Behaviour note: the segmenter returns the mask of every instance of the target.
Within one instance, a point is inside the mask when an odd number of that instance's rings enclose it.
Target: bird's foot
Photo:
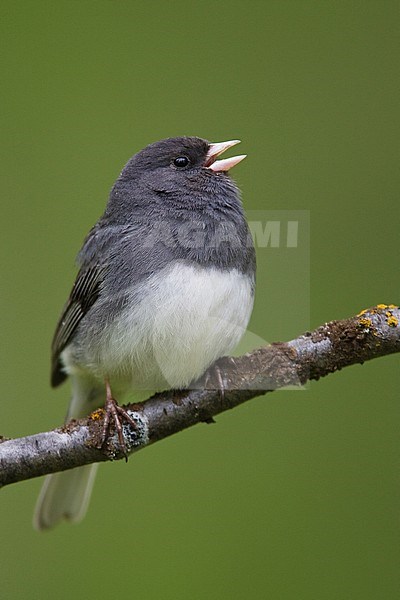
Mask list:
[[[110,385],[108,381],[106,381],[106,400],[104,408],[105,412],[101,438],[99,447],[103,448],[109,438],[112,425],[117,433],[120,449],[124,456],[127,462],[128,457],[127,450],[123,434],[122,422],[125,421],[135,429],[137,429],[137,425],[128,412],[117,403],[112,394]]]
[[[205,389],[209,389],[209,383],[213,380],[217,382],[217,389],[222,400],[224,399],[225,393],[225,387],[221,371],[217,364],[213,364],[209,369],[206,374],[206,376],[204,385]]]

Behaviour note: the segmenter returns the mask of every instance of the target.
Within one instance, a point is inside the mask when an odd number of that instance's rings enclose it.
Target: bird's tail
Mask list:
[[[40,530],[50,529],[63,519],[72,522],[79,522],[85,516],[90,498],[98,465],[93,464],[46,476],[45,480],[38,499],[34,513],[33,522],[35,529]],[[90,385],[77,376],[72,376],[73,394],[68,411],[66,421],[75,418],[82,418],[104,402],[104,389]]]

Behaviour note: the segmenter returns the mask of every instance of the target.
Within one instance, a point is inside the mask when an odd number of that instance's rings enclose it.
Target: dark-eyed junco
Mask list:
[[[83,417],[104,403],[109,424],[118,431],[123,420],[130,418],[114,400],[129,389],[155,390],[185,388],[200,377],[215,360],[232,351],[245,331],[252,311],[255,280],[255,254],[236,185],[226,172],[243,159],[243,155],[220,160],[216,157],[239,142],[210,143],[197,137],[176,137],[151,144],[130,159],[112,189],[105,212],[89,233],[78,256],[79,273],[57,326],[52,347],[52,386],[58,386],[69,376],[72,382],[72,396],[66,420]],[[85,515],[97,465],[89,465],[47,477],[37,504],[34,523],[38,529],[50,528],[63,518],[77,522]]]

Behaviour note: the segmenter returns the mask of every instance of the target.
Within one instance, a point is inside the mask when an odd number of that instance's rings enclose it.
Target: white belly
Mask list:
[[[105,327],[96,348],[90,348],[87,364],[88,370],[98,377],[110,377],[111,381],[119,382],[137,389],[182,388],[202,375],[207,368],[218,358],[232,351],[246,330],[253,306],[252,282],[247,276],[236,270],[226,272],[177,262],[151,278],[145,283],[146,295],[140,302],[133,301],[116,320]],[[66,354],[65,362],[69,362]]]

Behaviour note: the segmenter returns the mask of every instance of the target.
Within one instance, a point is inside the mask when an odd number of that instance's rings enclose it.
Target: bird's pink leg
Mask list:
[[[125,409],[119,406],[115,399],[113,397],[109,381],[106,378],[105,382],[106,390],[106,400],[104,408],[105,414],[100,447],[103,447],[107,440],[110,434],[111,418],[118,436],[120,448],[127,461],[127,451],[123,436],[122,423],[125,419],[134,429],[137,429],[137,425]]]

